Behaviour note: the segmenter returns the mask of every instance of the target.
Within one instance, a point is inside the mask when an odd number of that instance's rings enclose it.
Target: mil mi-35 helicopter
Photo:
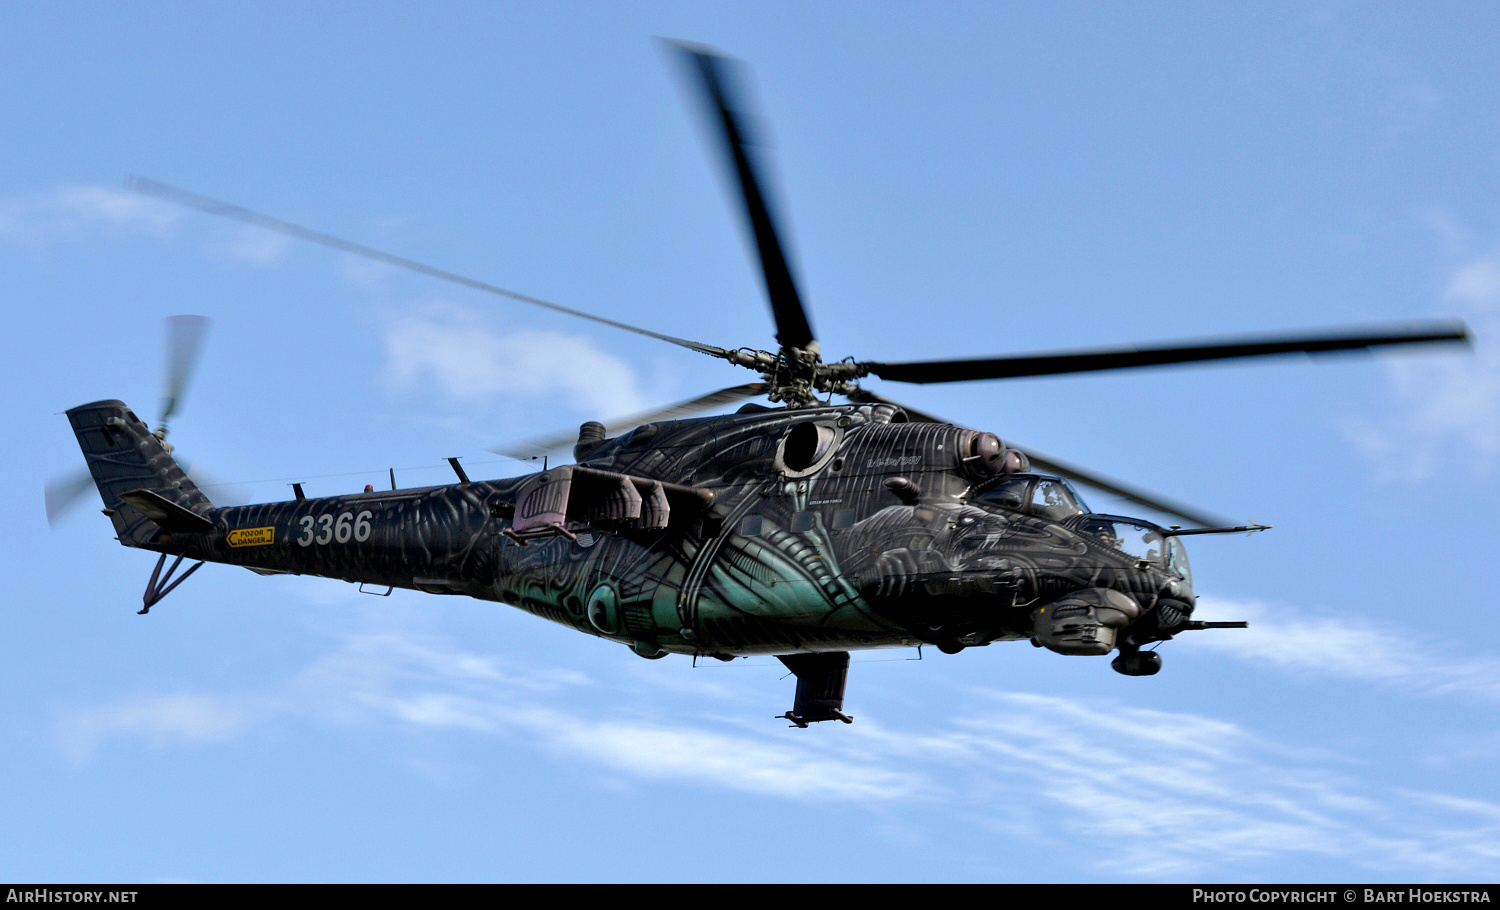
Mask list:
[[[746,112],[733,61],[706,47],[673,45],[702,96],[741,198],[776,325],[777,350],[724,349],[561,307],[142,178],[130,178],[140,192],[418,272],[676,344],[757,372],[762,378],[619,422],[620,436],[599,422],[584,423],[572,448],[575,462],[504,480],[471,480],[455,458],[456,484],[409,489],[393,489],[309,499],[296,484],[294,501],[216,508],[173,458],[165,436],[203,332],[195,317],[177,317],[163,416],[155,432],[119,400],[95,401],[67,412],[120,543],[161,553],[143,597],[144,613],[206,561],[242,566],[262,574],[312,574],[358,583],[503,602],[590,634],[622,643],[644,658],[776,655],[798,678],[793,708],[782,715],[796,726],[841,719],[850,650],[931,645],[949,654],[998,641],[1026,641],[1067,655],[1116,655],[1111,666],[1126,676],[1157,674],[1161,656],[1142,648],[1189,630],[1238,625],[1193,621],[1195,597],[1183,536],[1265,528],[1236,524],[975,430],[956,426],[863,389],[861,378],[923,383],[1026,377],[1294,353],[1316,354],[1388,346],[1469,341],[1462,323],[1378,327],[1362,331],[919,362],[824,361],[781,245],[743,124]],[[1191,528],[1091,512],[1070,481],[1080,482],[1190,522]],[[762,395],[781,408],[748,403],[733,415],[687,418],[693,412]],[[527,443],[519,453],[553,450],[573,436]],[[80,490],[49,488],[49,511]],[[177,577],[184,559],[198,561]]]

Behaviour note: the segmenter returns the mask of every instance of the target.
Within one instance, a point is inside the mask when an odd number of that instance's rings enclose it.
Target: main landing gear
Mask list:
[[[843,713],[842,707],[850,657],[848,652],[831,652],[778,655],[778,659],[798,678],[793,709],[780,716],[799,728],[806,728],[812,723],[836,719],[850,725],[854,718]]]

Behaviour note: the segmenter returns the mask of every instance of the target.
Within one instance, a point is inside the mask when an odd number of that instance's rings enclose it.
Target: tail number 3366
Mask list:
[[[370,518],[374,515],[371,511],[365,510],[357,513],[343,512],[335,516],[327,513],[317,516],[307,515],[300,519],[302,533],[296,540],[296,544],[305,547],[315,544],[324,545],[335,541],[341,544],[347,543],[352,539],[358,542],[367,541],[371,534]]]

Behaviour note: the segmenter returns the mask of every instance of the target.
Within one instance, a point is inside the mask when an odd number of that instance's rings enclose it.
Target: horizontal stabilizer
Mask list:
[[[133,508],[167,531],[185,533],[211,531],[215,526],[212,521],[149,490],[139,489],[120,494],[120,500]]]

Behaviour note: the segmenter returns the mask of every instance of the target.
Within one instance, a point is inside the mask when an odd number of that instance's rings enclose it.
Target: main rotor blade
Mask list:
[[[675,42],[667,42],[679,51],[690,79],[702,87],[710,131],[720,136],[732,171],[738,182],[744,206],[743,210],[756,246],[777,330],[776,338],[782,346],[805,349],[813,342],[814,335],[797,289],[762,188],[766,185],[763,175],[757,175],[751,156],[752,142],[746,134],[744,120],[754,111],[736,84],[742,80],[746,67],[711,48]]]
[[[215,199],[135,175],[126,175],[126,185],[135,191],[207,213],[216,215],[320,245],[474,289],[660,340],[713,356],[723,357],[728,352],[721,348],[656,332],[548,302],[317,231]]]
[[[167,334],[167,354],[163,396],[158,426],[166,426],[171,416],[178,410],[185,395],[187,385],[200,353],[210,321],[207,317],[192,315],[171,316],[166,320]]]
[[[650,411],[616,419],[606,424],[606,436],[613,435],[622,430],[661,420],[672,419],[732,402],[765,394],[770,387],[765,383],[750,383],[744,385],[726,388],[708,394]],[[559,450],[576,442],[579,433],[575,431],[544,436],[492,448],[488,451],[520,460],[524,460]]]
[[[1467,327],[1460,321],[1376,326],[1355,331],[1301,336],[1269,336],[1245,337],[1158,347],[1126,347],[1016,355],[991,358],[887,363],[871,362],[860,364],[872,374],[887,380],[915,383],[931,383],[1038,376],[1156,366],[1194,362],[1300,353],[1314,355],[1363,350],[1388,346],[1443,343],[1470,343]]]
[[[1085,484],[1162,513],[1178,517],[1205,527],[1222,527],[1234,525],[1235,521],[1061,460],[1032,448],[1021,446],[1007,440],[1006,444],[1023,452],[1036,468]],[[903,409],[914,422],[952,423],[947,420],[931,415],[863,389],[856,389],[846,397],[861,403],[880,403],[894,405]]]
[[[56,477],[47,481],[44,490],[45,505],[49,526],[55,528],[60,522],[95,485],[90,472],[86,468]]]
[[[1204,527],[1224,527],[1236,525],[1235,521],[1164,496],[1066,462],[1032,448],[1009,443],[1026,455],[1034,467],[1085,484],[1162,513],[1179,517]]]

